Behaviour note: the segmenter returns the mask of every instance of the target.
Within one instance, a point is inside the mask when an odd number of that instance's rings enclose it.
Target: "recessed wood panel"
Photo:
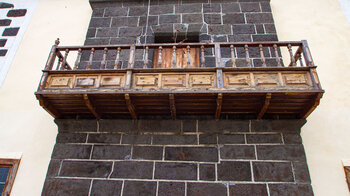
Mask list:
[[[278,79],[278,75],[276,74],[254,74],[255,82],[256,80],[256,85],[261,86],[275,86],[279,84]]]
[[[51,77],[51,80],[49,84],[49,87],[56,88],[69,88],[71,84],[72,78],[70,77]]]
[[[122,76],[102,76],[101,79],[101,86],[104,87],[118,87],[122,86],[122,80],[125,78]]]
[[[165,87],[185,87],[186,85],[186,76],[185,74],[179,75],[173,75],[166,74],[162,75],[162,86]]]
[[[212,87],[214,83],[214,76],[211,74],[199,74],[197,75],[190,75],[190,82],[191,86],[196,87]]]
[[[284,78],[286,84],[293,85],[308,85],[308,82],[305,74],[283,74]]]
[[[75,86],[78,87],[86,88],[93,87],[95,86],[97,78],[97,76],[89,76],[85,77],[77,77],[76,79]]]
[[[136,86],[156,86],[158,83],[158,75],[136,75],[135,78],[136,83],[135,81]]]
[[[225,86],[249,86],[250,84],[250,78],[249,74],[225,74]]]

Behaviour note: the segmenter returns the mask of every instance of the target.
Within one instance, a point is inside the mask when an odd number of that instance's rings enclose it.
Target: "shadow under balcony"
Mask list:
[[[52,47],[36,96],[41,106],[55,118],[146,118],[158,116],[168,118],[189,118],[193,116],[203,116],[217,119],[221,118],[254,119],[268,118],[291,119],[306,118],[317,106],[324,92],[321,87],[307,41],[298,42],[196,43],[155,44],[139,45],[78,46],[70,46],[66,47],[58,46],[58,42]]]

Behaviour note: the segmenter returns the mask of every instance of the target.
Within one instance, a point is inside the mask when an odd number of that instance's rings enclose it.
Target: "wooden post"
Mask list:
[[[176,54],[176,47],[174,44],[173,48],[172,63],[172,68],[176,68],[176,57],[177,59]]]
[[[162,60],[162,46],[159,46],[159,47],[158,51],[159,49],[158,60],[158,68],[161,68]]]
[[[295,57],[294,57],[291,44],[287,44],[289,45],[287,46],[290,56],[291,62],[289,66],[295,66],[296,64]]]
[[[220,46],[217,42],[215,45],[215,50],[216,66],[217,68],[221,68],[216,70],[217,74],[216,73],[217,81],[217,88],[223,88],[223,73],[221,67],[222,69],[221,60],[221,55]]]
[[[259,46],[259,49],[261,58],[262,66],[265,67],[266,67],[266,61],[264,56],[263,47],[261,43]]]
[[[190,68],[191,66],[190,53],[190,47],[188,44],[187,49],[187,68]]]
[[[281,60],[279,56],[278,48],[277,44],[274,44],[273,46],[275,54],[278,67],[282,67],[281,62]]]
[[[100,69],[106,69],[106,60],[108,49],[106,48],[104,48],[103,58],[101,62]]]
[[[75,62],[74,69],[73,67],[74,70],[78,69],[79,66],[82,53],[82,50],[83,49],[79,48],[76,61]]]
[[[217,101],[216,99],[217,104],[215,116],[216,121],[217,120],[219,119],[221,114],[222,104],[223,94],[221,93],[220,92],[217,96]]]
[[[136,49],[135,45],[132,45],[130,48],[130,52],[129,59],[128,68],[132,68],[130,69],[134,68],[135,60],[136,53]]]
[[[246,56],[246,61],[247,67],[252,67],[250,60],[249,53],[249,49],[247,43],[244,47]]]
[[[175,101],[174,94],[169,94],[169,100],[171,115],[173,120],[177,119],[176,118],[176,112]]]
[[[205,67],[205,49],[203,45],[201,47],[201,67]]]
[[[116,58],[115,62],[114,69],[118,69],[118,66],[120,62],[119,57],[120,59],[120,55],[121,49],[122,48],[118,47],[117,52]]]
[[[302,40],[302,49],[303,53],[306,63],[307,66],[314,66],[314,64],[311,54],[308,44],[307,40]]]
[[[235,54],[234,49],[234,45],[230,45],[231,55],[231,57],[232,67],[236,67],[235,59],[235,55],[234,52]]]
[[[148,61],[149,52],[149,48],[150,47],[146,46],[145,51],[144,61],[144,65],[143,68],[146,69],[148,68],[149,60]]]
[[[63,58],[58,58],[58,62],[57,65],[56,70],[60,70],[61,65],[63,60]]]
[[[87,106],[90,111],[95,117],[96,119],[100,119],[101,118],[100,114],[98,114],[94,107],[90,98],[87,94],[83,94],[83,97],[85,105]]]
[[[132,116],[133,119],[137,119],[137,116],[134,106],[131,101],[130,96],[129,94],[125,94],[125,98],[126,104],[131,116]]]
[[[91,51],[88,64],[87,67],[88,70],[90,70],[92,65],[93,57],[95,50],[96,49],[92,48]]]
[[[55,39],[55,43],[52,47],[50,52],[49,57],[46,63],[44,70],[52,70],[55,60],[57,51],[56,53],[57,46],[58,46],[60,42],[58,37],[56,41]]]
[[[265,97],[265,101],[263,106],[260,111],[257,117],[257,119],[260,119],[264,116],[265,112],[266,112],[271,100],[271,93],[267,93]]]

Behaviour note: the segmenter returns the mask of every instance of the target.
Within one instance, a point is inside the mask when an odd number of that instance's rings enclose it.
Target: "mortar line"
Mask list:
[[[92,185],[94,180],[92,179],[90,183],[89,191],[88,195],[90,196],[91,194],[92,189]]]
[[[270,196],[269,185],[270,184],[266,183],[267,193],[268,196]]]
[[[94,148],[94,144],[93,143],[91,150],[89,159],[91,160],[92,158],[92,156]]]
[[[119,195],[123,196],[124,188],[125,180],[122,181],[121,194]]]
[[[155,160],[153,163],[153,170],[152,175],[152,179],[155,179]]]
[[[114,166],[115,162],[113,160],[112,165],[111,173],[107,176],[109,177],[106,178],[110,178],[110,177],[114,171]]]

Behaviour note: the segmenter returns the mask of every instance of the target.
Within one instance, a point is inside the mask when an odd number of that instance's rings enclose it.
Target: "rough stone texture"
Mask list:
[[[255,159],[255,150],[253,145],[226,145],[220,148],[220,157],[223,159]]]
[[[186,163],[166,162],[157,162],[155,166],[155,178],[158,179],[182,180],[196,180],[197,178],[197,164],[190,163]]]
[[[111,145],[95,145],[93,149],[92,158],[97,159],[114,159],[119,160],[130,159],[131,153],[131,147],[129,146]]]
[[[293,182],[293,175],[291,163],[285,162],[253,162],[253,169],[254,177],[255,181],[266,182]]]
[[[251,173],[250,164],[249,162],[235,161],[223,161],[216,167],[218,167],[217,170],[218,180],[227,181],[251,181]]]
[[[121,195],[122,181],[118,181],[112,180],[114,181],[106,180],[94,180],[92,185],[91,194],[92,196],[96,196],[109,195],[117,196]]]
[[[181,195],[185,195],[185,183],[179,182],[159,182],[158,191],[158,196],[170,196],[168,195],[174,196]]]
[[[234,195],[245,196],[257,195],[262,196],[268,196],[267,189],[265,184],[235,184],[229,186],[229,192],[230,196],[236,196]]]
[[[157,184],[156,182],[134,181],[125,181],[123,192],[123,196],[127,196],[144,195],[146,196],[151,195],[156,195],[156,188]]]
[[[112,172],[111,178],[122,178],[143,179],[152,179],[153,169],[153,162],[145,162],[127,161],[123,161],[121,162],[115,162],[114,165],[113,174]]]
[[[42,195],[49,196],[53,196],[57,195],[64,196],[69,196],[73,195],[78,196],[85,196],[89,194],[89,192],[91,180],[70,179],[47,179],[44,185],[43,192],[42,190]]]
[[[101,178],[107,178],[110,174],[112,167],[112,162],[100,161],[63,161],[60,172],[59,171],[59,176],[70,177],[82,177]]]
[[[220,196],[226,196],[227,194],[227,188],[224,184],[218,183],[188,183],[187,191],[187,195],[190,196],[199,196],[197,195],[204,196],[213,196],[211,195]]]

